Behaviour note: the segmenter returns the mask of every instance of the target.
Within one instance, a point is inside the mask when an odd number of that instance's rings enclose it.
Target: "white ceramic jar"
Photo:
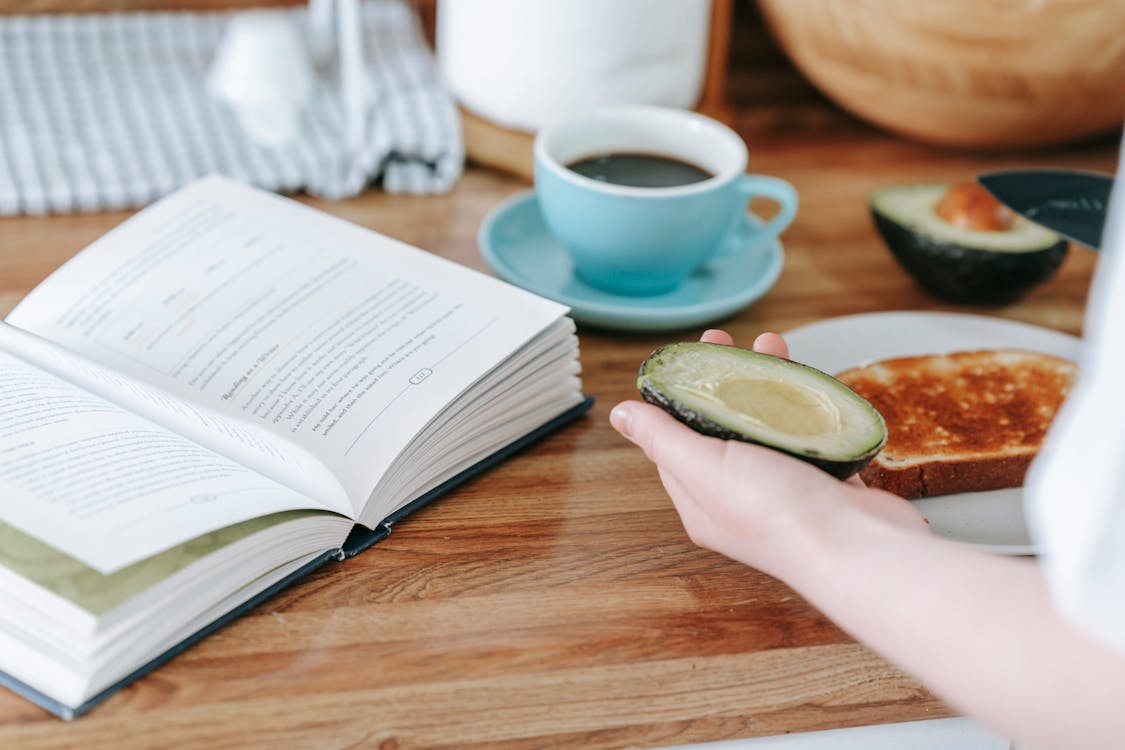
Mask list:
[[[652,104],[683,108],[693,108],[700,97],[706,66],[712,0],[438,0],[436,46],[441,71],[458,102],[473,113],[502,126],[532,133],[545,123],[584,108],[609,104]]]

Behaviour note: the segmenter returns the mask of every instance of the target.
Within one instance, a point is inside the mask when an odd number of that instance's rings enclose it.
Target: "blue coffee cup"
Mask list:
[[[534,148],[536,196],[548,228],[569,253],[577,275],[591,285],[616,294],[649,295],[672,291],[710,258],[725,252],[754,252],[790,225],[797,211],[797,192],[788,182],[774,177],[746,174],[747,148],[739,134],[711,118],[686,110],[649,106],[618,106],[595,109],[566,117],[545,126],[536,136]],[[568,166],[589,158],[615,154],[640,154],[669,158],[696,166],[711,176],[697,182],[667,187],[637,187],[596,180],[571,170]],[[753,197],[766,197],[779,203],[779,212],[765,224],[750,215],[746,207]]]

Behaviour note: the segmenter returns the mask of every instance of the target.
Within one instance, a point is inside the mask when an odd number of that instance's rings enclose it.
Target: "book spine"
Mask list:
[[[391,532],[393,522],[385,520],[373,529],[368,529],[359,525],[355,526],[340,550],[338,559],[342,560],[350,558],[388,537]]]

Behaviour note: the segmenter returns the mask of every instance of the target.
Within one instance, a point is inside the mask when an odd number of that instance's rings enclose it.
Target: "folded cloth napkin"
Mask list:
[[[377,181],[389,192],[437,193],[449,190],[461,174],[464,158],[459,118],[453,100],[445,90],[412,8],[399,0],[368,0],[358,6],[362,27],[363,112],[352,111],[338,71],[322,60],[308,84],[292,137],[273,143],[244,130],[238,111],[208,88],[208,74],[233,13],[152,13],[0,17],[0,214],[86,211],[141,206],[200,176],[218,172],[273,191],[302,191],[329,198],[352,196]],[[299,39],[310,33],[306,8],[268,11],[289,16]]]

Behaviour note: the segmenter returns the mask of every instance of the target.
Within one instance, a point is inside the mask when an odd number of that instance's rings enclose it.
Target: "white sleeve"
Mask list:
[[[1041,551],[1040,558],[1054,601],[1062,614],[1077,626],[1125,653],[1125,190],[1124,179],[1118,177],[1111,195],[1109,216],[1102,239],[1102,249],[1087,305],[1080,377],[1048,433],[1044,448],[1033,465],[1026,482],[1025,503],[1031,532]]]

